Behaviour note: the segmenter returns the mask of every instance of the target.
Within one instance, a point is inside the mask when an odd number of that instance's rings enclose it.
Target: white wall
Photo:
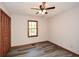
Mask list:
[[[49,41],[59,45],[69,50],[78,54],[79,54],[79,7],[75,7],[75,8],[69,10],[55,16],[56,17],[51,17],[51,18],[49,22],[49,27],[50,25],[49,30],[50,32],[49,37]]]
[[[25,16],[13,14],[11,18],[12,24],[11,26],[12,30],[11,31],[12,35],[11,33],[12,37],[11,40],[12,46],[15,46],[27,44],[38,42],[45,41],[48,39],[47,32],[47,20],[44,19],[44,18],[32,16],[30,15],[31,16],[27,15]],[[27,31],[27,21],[29,20],[37,20],[38,22],[38,37],[36,37],[28,38]]]

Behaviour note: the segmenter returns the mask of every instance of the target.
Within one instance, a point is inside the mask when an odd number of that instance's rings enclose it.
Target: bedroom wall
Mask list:
[[[49,21],[49,32],[50,30],[49,35],[49,41],[54,43],[69,50],[77,54],[79,54],[79,44],[78,46],[79,42],[79,7],[74,7],[76,8],[72,9],[66,11],[54,16],[55,17],[51,17],[51,19]]]
[[[43,18],[40,17],[28,15],[26,13],[26,16],[14,14],[12,14],[12,18],[11,16],[12,20],[11,24],[12,22],[11,26],[12,30],[11,28],[11,33],[12,37],[11,40],[12,46],[16,46],[21,45],[33,43],[44,41],[47,41],[48,40],[47,27],[47,20],[46,20],[42,17]],[[29,20],[37,20],[38,22],[38,37],[36,37],[28,38],[27,31],[27,21]]]

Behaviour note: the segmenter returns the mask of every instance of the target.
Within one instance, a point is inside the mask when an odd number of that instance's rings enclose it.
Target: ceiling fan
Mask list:
[[[46,2],[42,2],[42,4],[38,6],[40,7],[38,8],[30,8],[34,10],[40,10],[35,14],[48,14],[47,10],[54,9],[55,9],[55,6],[46,8]]]

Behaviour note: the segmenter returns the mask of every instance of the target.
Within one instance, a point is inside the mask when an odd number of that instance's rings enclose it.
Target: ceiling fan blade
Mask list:
[[[39,12],[35,13],[38,14],[39,14]]]
[[[32,8],[30,9],[37,10],[41,10],[37,8]]]
[[[53,9],[55,9],[55,6],[53,7],[46,8],[46,10]]]

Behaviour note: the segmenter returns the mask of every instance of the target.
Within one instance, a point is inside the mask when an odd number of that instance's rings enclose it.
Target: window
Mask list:
[[[37,37],[38,35],[38,21],[30,20],[28,20],[28,37]]]

